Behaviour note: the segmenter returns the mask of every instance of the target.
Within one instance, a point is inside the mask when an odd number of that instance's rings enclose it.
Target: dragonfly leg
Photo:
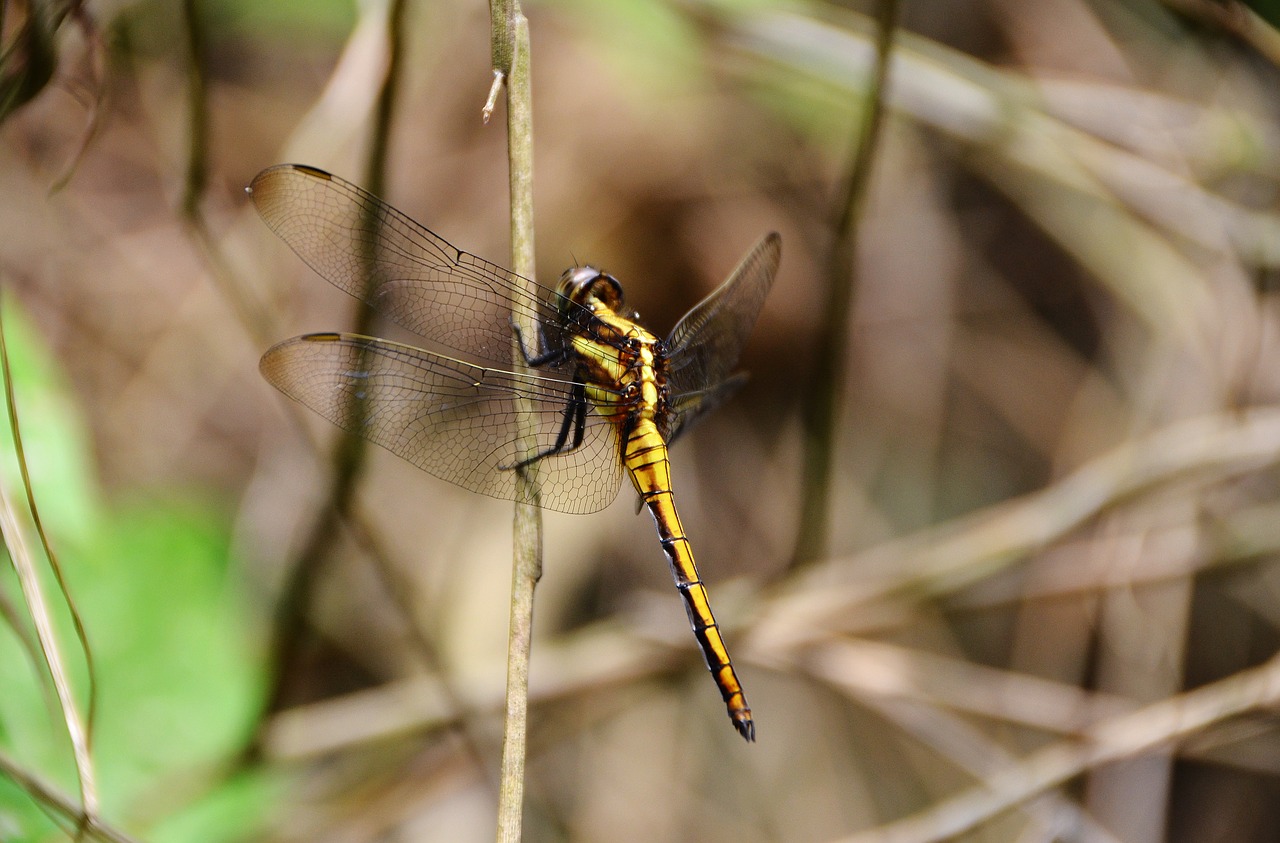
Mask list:
[[[539,354],[530,354],[524,340],[523,331],[512,317],[511,324],[513,334],[518,344],[526,365],[532,367],[537,368],[553,363],[560,363],[567,359],[568,355],[567,350],[563,348],[547,350]],[[548,344],[544,335],[542,339],[541,347],[546,348]]]
[[[554,444],[549,448],[532,456],[511,465],[499,466],[504,470],[512,470],[522,468],[544,458],[575,449],[580,446],[584,438],[587,407],[585,384],[579,379],[575,379],[573,389],[569,400],[566,404],[561,426]],[[568,441],[571,428],[573,432],[572,442]]]

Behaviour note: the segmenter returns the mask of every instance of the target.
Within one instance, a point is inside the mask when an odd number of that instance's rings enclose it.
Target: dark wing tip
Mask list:
[[[265,168],[256,175],[252,181],[251,185],[276,174],[288,172],[297,172],[315,178],[326,180],[331,180],[335,177],[329,172],[319,168],[304,164],[290,163],[282,163]]]
[[[259,371],[268,381],[280,388],[275,377],[274,372],[282,354],[286,353],[286,349],[302,343],[321,342],[334,342],[343,340],[345,335],[335,332],[319,332],[300,335],[278,342],[265,351],[259,361]]]
[[[330,173],[319,168],[308,165],[300,164],[283,164],[274,169],[286,169],[294,170],[309,176],[326,180],[331,180],[335,177]]]
[[[329,181],[336,179],[331,173],[318,168],[301,164],[285,163],[275,165],[262,170],[255,176],[245,190],[252,197],[256,199],[265,183],[283,174],[296,173],[312,178]]]

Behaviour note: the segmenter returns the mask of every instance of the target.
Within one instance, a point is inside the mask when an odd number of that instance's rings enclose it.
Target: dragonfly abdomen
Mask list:
[[[754,741],[755,729],[750,709],[710,605],[707,591],[699,576],[690,544],[683,531],[671,489],[669,465],[666,446],[655,424],[650,419],[640,418],[624,442],[624,461],[635,487],[655,521],[662,547],[668,559],[676,586],[680,593],[693,631],[708,668],[721,692],[728,714],[739,733],[748,741]]]

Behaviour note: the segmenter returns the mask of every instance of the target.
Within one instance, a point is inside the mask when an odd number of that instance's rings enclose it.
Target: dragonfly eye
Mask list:
[[[561,277],[556,290],[559,294],[569,300],[586,307],[591,307],[592,298],[612,310],[618,310],[623,302],[623,294],[621,284],[611,275],[589,266],[570,268]]]

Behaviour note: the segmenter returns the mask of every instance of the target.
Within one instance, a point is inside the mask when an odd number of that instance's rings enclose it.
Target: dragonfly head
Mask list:
[[[611,275],[589,266],[582,266],[569,269],[562,275],[557,286],[557,291],[563,298],[587,308],[592,308],[593,303],[598,303],[614,311],[620,311],[623,304],[623,291],[620,283]]]

